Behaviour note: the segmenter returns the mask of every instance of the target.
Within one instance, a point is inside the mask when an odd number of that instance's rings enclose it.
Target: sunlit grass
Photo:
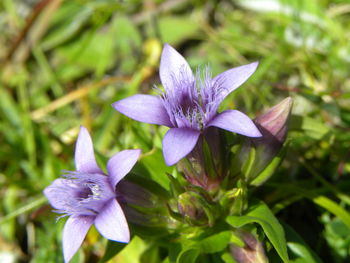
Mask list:
[[[162,42],[169,42],[188,58],[193,68],[209,64],[215,74],[229,68],[253,61],[260,61],[259,69],[248,82],[224,101],[224,108],[237,108],[248,113],[253,117],[289,95],[294,99],[293,117],[290,126],[288,153],[282,166],[267,185],[255,194],[277,210],[277,217],[291,226],[325,262],[346,262],[349,258],[349,237],[342,233],[349,232],[350,116],[350,45],[350,9],[348,1],[289,1],[285,0],[213,1],[88,1],[81,0],[21,1],[4,0],[0,5],[0,142],[0,261],[7,256],[15,262],[61,262],[61,234],[62,222],[57,223],[51,209],[43,200],[42,190],[64,170],[73,168],[74,143],[81,124],[87,126],[92,132],[100,162],[105,162],[112,154],[121,149],[139,147],[143,149],[144,154],[160,146],[160,139],[165,129],[133,122],[111,109],[112,102],[136,93],[152,93],[153,84],[159,85],[158,64]],[[92,262],[103,255],[106,242],[90,233],[79,255],[80,263],[89,258]]]

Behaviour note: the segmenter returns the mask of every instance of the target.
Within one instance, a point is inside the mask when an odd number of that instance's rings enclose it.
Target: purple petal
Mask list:
[[[125,150],[120,152],[116,154],[108,161],[107,166],[108,175],[113,188],[117,185],[120,180],[128,173],[129,173],[132,168],[135,164],[139,157],[141,153],[141,150],[137,149],[133,150]]]
[[[81,245],[90,227],[93,223],[95,217],[83,216],[76,217],[69,217],[64,227],[63,234],[63,248],[64,258],[65,262],[69,262]]]
[[[146,123],[162,125],[166,126],[171,127],[172,125],[166,110],[163,105],[161,98],[154,96],[150,95],[138,94],[113,103],[112,105],[116,110],[125,115],[135,120]]]
[[[262,136],[260,132],[251,119],[243,113],[239,111],[235,110],[227,110],[217,115],[207,126],[207,127],[212,126],[218,127],[229,131],[250,137],[260,137]]]
[[[51,185],[50,185],[44,189],[44,194],[53,208],[60,210],[64,210],[66,209],[66,205],[62,201],[62,192],[64,192],[59,190],[61,189],[66,189],[66,191],[68,191],[72,189],[68,187],[67,188],[67,183],[68,183],[66,179],[57,179],[53,181]],[[71,195],[74,196],[74,194]]]
[[[100,234],[106,238],[110,240],[127,243],[130,241],[130,234],[127,222],[123,212],[119,204],[115,199],[110,199],[105,206],[101,212],[97,216],[95,220],[95,225]]]
[[[214,84],[219,86],[222,90],[222,99],[223,99],[234,90],[240,86],[242,84],[255,72],[258,65],[258,61],[253,63],[233,68],[222,73],[216,76],[213,80]]]
[[[75,163],[77,171],[79,171],[89,173],[103,173],[102,171],[97,164],[95,159],[93,146],[91,138],[89,133],[87,129],[83,126],[80,127],[80,132],[77,140],[75,152]]]
[[[174,78],[179,81],[184,78],[188,79],[189,78],[193,78],[193,74],[191,69],[184,57],[178,53],[175,49],[168,44],[165,44],[162,52],[159,71],[161,81],[164,87],[169,89],[173,86]]]
[[[163,139],[163,153],[165,161],[168,166],[174,165],[176,163],[192,151],[196,144],[199,138],[200,132],[195,130],[184,128],[171,128],[165,135]]]

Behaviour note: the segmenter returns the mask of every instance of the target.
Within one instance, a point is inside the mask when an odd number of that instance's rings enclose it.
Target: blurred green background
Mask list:
[[[43,196],[42,190],[61,174],[63,169],[74,170],[74,144],[81,124],[89,128],[101,163],[117,151],[128,148],[141,148],[144,154],[158,152],[154,159],[159,161],[162,135],[167,129],[132,121],[113,110],[110,103],[136,93],[155,93],[153,87],[160,83],[158,75],[159,58],[163,43],[168,42],[187,58],[192,67],[210,65],[214,75],[230,68],[258,60],[260,64],[257,71],[250,80],[226,99],[221,108],[237,108],[253,117],[290,95],[294,100],[293,114],[290,125],[289,146],[286,158],[274,177],[255,193],[273,209],[280,221],[287,222],[324,262],[350,262],[350,177],[350,0],[239,0],[234,1],[136,0],[1,0],[0,5],[0,243],[0,262],[62,262],[61,233],[64,220],[56,222],[55,215]],[[96,262],[104,253],[106,243],[93,228],[74,262]],[[112,262],[157,262],[141,256],[149,244],[136,237]],[[288,245],[296,254],[301,253],[291,240]],[[158,174],[161,185],[164,174]]]

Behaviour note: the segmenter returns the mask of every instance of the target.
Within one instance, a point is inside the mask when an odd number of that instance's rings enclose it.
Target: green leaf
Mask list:
[[[106,250],[105,254],[102,258],[99,263],[102,263],[107,262],[112,258],[117,255],[118,255],[117,262],[129,263],[140,262],[141,255],[143,254],[147,247],[144,241],[139,238],[140,237],[134,236],[130,243],[126,244],[116,242],[112,241],[108,241],[107,249]]]
[[[163,41],[168,43],[175,44],[180,42],[192,36],[198,31],[199,27],[199,23],[195,21],[189,16],[164,16],[159,18],[159,30],[162,37]]]
[[[262,202],[259,202],[251,207],[250,211],[246,215],[240,216],[231,216],[227,217],[226,221],[232,226],[238,228],[243,226],[247,224],[256,223],[260,225],[263,228],[264,232],[276,250],[277,252],[284,262],[289,262],[288,257],[286,240],[285,239],[284,232],[282,227],[276,218],[267,205]]]
[[[237,233],[233,232],[232,233],[230,240],[230,243],[240,247],[244,247],[245,245],[244,241],[241,238]]]
[[[287,245],[289,250],[291,251],[290,256],[291,257],[290,261],[292,262],[317,263],[322,263],[321,259],[318,257],[298,234],[298,233],[293,230],[288,224],[284,223],[283,222],[283,226],[284,228],[286,233]]]
[[[217,234],[211,236],[202,240],[199,244],[199,248],[200,248],[202,253],[216,253],[221,251],[225,249],[229,243],[231,239],[231,231],[224,231]]]
[[[163,156],[161,151],[158,149],[156,149],[151,152],[147,153],[141,158],[140,163],[145,166],[148,171],[150,174],[151,178],[167,190],[171,189],[169,188],[170,180],[166,174],[167,173],[171,174],[173,169],[174,168],[166,166],[164,162],[158,160],[163,160]]]
[[[212,254],[224,251],[231,241],[233,235],[232,231],[222,231],[222,232],[212,235],[201,240],[185,242],[181,246],[185,249],[180,252],[177,258],[177,262],[195,262],[197,258],[200,254]],[[233,239],[239,242],[235,236]]]
[[[126,73],[135,74],[135,68],[139,67],[140,59],[134,55],[141,51],[142,41],[140,33],[135,25],[131,21],[128,17],[122,16],[119,14],[112,18],[111,30],[110,34],[114,40],[114,44],[116,60],[120,63],[120,70]]]
[[[230,253],[226,252],[227,253],[222,254],[221,259],[226,263],[237,263],[237,261],[235,261]]]
[[[330,212],[335,215],[341,220],[349,227],[350,227],[350,214],[344,209],[336,203],[328,198],[324,196],[319,196],[311,198],[312,201],[318,205],[324,208]]]
[[[68,8],[63,9],[66,15],[61,17],[62,21],[56,21],[58,22],[52,30],[50,30],[48,35],[42,43],[42,47],[45,51],[53,48],[67,41],[75,36],[89,20],[94,10],[85,6],[74,6],[67,5]],[[74,10],[72,15],[72,9]]]
[[[6,88],[2,86],[0,88],[0,108],[2,112],[1,115],[4,118],[12,125],[18,129],[22,129],[21,124],[21,119],[19,110],[17,107],[16,101],[14,100]]]
[[[290,126],[290,130],[299,130],[303,132],[310,137],[317,140],[321,139],[324,136],[329,132],[329,129],[325,124],[318,120],[313,119],[313,118],[294,115],[291,116]]]
[[[100,263],[102,263],[107,262],[121,251],[126,245],[125,243],[121,243],[113,241],[108,240],[107,247],[105,253],[99,262]]]
[[[179,255],[176,261],[176,263],[195,263],[197,258],[198,258],[200,252],[199,249],[193,248],[191,248],[187,250],[183,250]]]
[[[141,258],[140,263],[158,263],[160,262],[159,247],[155,245],[152,245],[154,246],[150,246],[142,255]]]

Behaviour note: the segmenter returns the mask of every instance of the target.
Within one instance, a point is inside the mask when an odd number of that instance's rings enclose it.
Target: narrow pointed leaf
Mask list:
[[[176,261],[176,263],[195,263],[200,253],[200,250],[196,248],[191,248],[186,250],[185,250],[180,253]]]
[[[216,253],[221,251],[225,249],[229,243],[231,239],[232,233],[231,235],[231,231],[224,231],[217,234],[215,234],[204,239],[200,241],[198,245],[203,253]]]
[[[283,228],[269,208],[263,202],[259,202],[252,206],[248,213],[242,216],[230,216],[226,218],[227,223],[236,228],[242,227],[247,224],[256,223],[262,227],[264,232],[272,244],[283,261],[284,262],[289,262],[287,250],[287,245],[285,237]]]

